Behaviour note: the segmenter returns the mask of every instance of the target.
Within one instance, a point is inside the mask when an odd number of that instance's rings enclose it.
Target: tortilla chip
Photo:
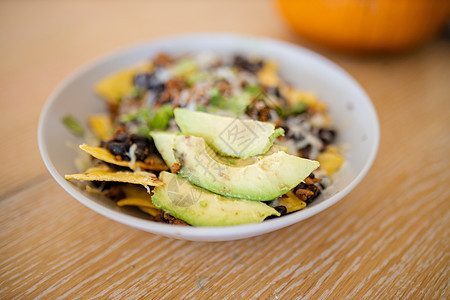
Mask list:
[[[278,76],[278,67],[276,63],[272,61],[267,61],[263,66],[261,70],[258,71],[257,75],[258,79],[263,85],[270,86],[276,86],[278,85],[280,80]]]
[[[118,201],[117,204],[117,205],[121,207],[124,206],[138,206],[150,208],[156,208],[152,202],[149,194],[147,194],[148,198],[149,199],[141,198],[124,198]]]
[[[128,167],[134,170],[138,168],[147,169],[157,171],[161,171],[169,169],[165,164],[160,158],[155,155],[152,155],[148,158],[151,163],[147,163],[139,161],[133,163],[129,161],[119,160],[112,154],[104,148],[98,147],[91,147],[85,144],[81,144],[80,148],[94,157],[105,162],[124,167]]]
[[[110,168],[104,167],[97,167],[89,169],[86,172],[78,174],[74,174],[64,175],[66,180],[73,179],[91,181],[109,181],[130,183],[137,184],[152,186],[162,186],[163,182],[158,179],[154,174],[145,172],[116,171],[112,171]]]
[[[126,184],[128,185],[124,185],[120,188],[122,189],[124,193],[126,198],[132,198],[149,199],[151,198],[146,188],[142,186],[138,185],[130,184]]]
[[[112,74],[104,78],[96,84],[95,89],[96,93],[103,97],[107,102],[112,103],[119,103],[123,97],[131,93],[134,89],[133,82],[134,77],[137,73],[144,72],[151,72],[153,68],[153,64],[147,63],[142,65]]]
[[[307,103],[309,107],[313,108],[318,111],[325,111],[327,110],[327,106],[319,100],[314,92],[309,92],[303,91],[293,88],[287,88],[284,90],[285,94],[288,101],[291,106],[294,106],[300,101]]]
[[[294,195],[292,191],[288,191],[285,196],[279,198],[280,204],[281,205],[286,207],[287,211],[287,213],[289,213],[303,209],[307,204]]]
[[[130,184],[128,185],[123,185],[122,189],[127,197],[122,199],[117,202],[117,206],[136,206],[144,212],[149,214],[154,217],[160,215],[161,211],[160,209],[156,208],[152,202],[151,198],[146,189],[140,186]]]
[[[95,114],[88,117],[88,123],[94,134],[98,139],[103,140],[109,140],[112,136],[114,131],[112,122],[110,116],[107,114]]]
[[[319,161],[321,169],[325,170],[328,175],[330,176],[334,174],[340,168],[344,161],[344,159],[342,155],[341,155],[336,147],[329,146],[326,150],[325,152],[320,153],[317,157],[317,161]]]
[[[140,210],[141,210],[146,213],[150,214],[151,216],[155,217],[161,214],[161,210],[160,209],[147,207],[142,206],[138,206]]]

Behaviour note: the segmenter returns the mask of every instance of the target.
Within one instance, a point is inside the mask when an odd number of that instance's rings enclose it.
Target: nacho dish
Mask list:
[[[332,183],[332,179],[345,161],[341,149],[336,143],[337,134],[325,104],[318,99],[314,92],[299,90],[279,75],[278,65],[273,61],[257,57],[238,55],[222,57],[212,53],[172,55],[161,52],[142,64],[109,75],[95,83],[94,91],[106,103],[107,113],[90,115],[87,120],[77,120],[68,114],[62,121],[72,133],[84,137],[85,143],[75,147],[80,152],[75,163],[79,172],[64,177],[87,191],[132,211],[141,210],[151,221],[190,226],[227,226],[260,222],[290,214],[303,209],[312,202]]]

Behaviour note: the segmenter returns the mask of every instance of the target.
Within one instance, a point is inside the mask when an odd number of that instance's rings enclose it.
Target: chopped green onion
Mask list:
[[[173,111],[173,107],[169,104],[165,104],[167,105],[164,105],[160,108],[158,110],[150,121],[151,129],[154,130],[165,130],[169,124],[170,119],[174,116]]]
[[[244,90],[249,93],[256,97],[260,95],[262,92],[261,88],[259,87],[261,86],[255,85],[247,85]]]
[[[224,103],[225,99],[224,98],[218,89],[218,88],[215,87],[210,90],[210,104],[214,106],[220,107]]]
[[[295,106],[287,108],[288,109],[281,109],[277,111],[279,115],[283,117],[287,117],[291,115],[299,114],[305,112],[308,106],[308,104],[307,103],[303,101],[300,101],[296,103]]]
[[[194,84],[207,78],[208,78],[209,74],[206,72],[198,72],[191,75],[189,75],[186,79],[186,83],[190,86]]]
[[[150,108],[144,108],[140,109],[131,113],[124,115],[121,116],[121,122],[128,123],[126,122],[134,121],[143,122],[149,120],[152,113],[152,109]]]
[[[177,76],[183,76],[188,74],[192,72],[195,72],[197,68],[197,64],[194,60],[190,59],[184,59],[179,62],[173,67],[173,74]]]
[[[77,136],[81,136],[84,134],[84,130],[79,121],[74,118],[74,117],[70,115],[66,115],[62,120],[63,123],[66,127],[68,129],[75,135]]]
[[[239,95],[228,98],[224,98],[217,88],[212,88],[210,91],[210,105],[217,108],[224,110],[230,111],[236,115],[241,115],[245,113],[247,106],[252,102],[253,97],[250,93],[246,92]]]

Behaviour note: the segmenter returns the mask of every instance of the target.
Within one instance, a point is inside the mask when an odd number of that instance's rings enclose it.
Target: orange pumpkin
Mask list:
[[[296,32],[305,38],[324,46],[343,51],[358,52],[392,52],[409,49],[425,42],[434,37],[450,18],[450,0],[444,0],[276,0],[282,14],[287,21]]]

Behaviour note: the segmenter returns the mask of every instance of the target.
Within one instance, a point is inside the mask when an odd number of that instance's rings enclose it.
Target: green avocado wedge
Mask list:
[[[181,134],[178,132],[170,132],[154,131],[150,133],[150,134],[154,141],[156,147],[158,151],[161,155],[166,164],[170,167],[176,162],[177,162],[173,153],[173,150],[176,136]],[[253,164],[257,162],[259,156],[256,156],[245,159],[234,158],[232,157],[222,156],[215,154],[211,148],[207,148],[211,151],[211,156],[219,162],[228,165],[239,167],[245,166]],[[282,151],[286,152],[286,148],[277,144],[273,144],[269,151],[264,154],[265,157],[279,151]]]
[[[173,154],[173,149],[175,138],[179,133],[177,132],[152,131],[150,134],[153,140],[158,151],[169,168],[176,162],[176,160]]]
[[[260,201],[270,201],[284,194],[293,188],[306,178],[313,171],[319,167],[319,162],[301,158],[296,156],[290,155],[282,151],[275,152],[269,155],[261,156],[257,157],[255,163],[243,166],[234,166],[221,163],[212,149],[208,147],[203,138],[180,135],[175,138],[174,151],[175,159],[182,165],[179,174],[194,184],[215,193],[230,197]]]
[[[254,156],[266,153],[271,147],[277,137],[285,134],[282,128],[275,129],[275,124],[247,119],[242,119],[211,114],[210,113],[190,111],[186,109],[176,108],[174,111],[175,119],[183,134],[195,136],[204,138],[207,144],[220,155],[227,156],[236,157],[244,159]]]
[[[152,201],[155,206],[163,210],[173,216],[184,221],[189,224],[195,226],[227,226],[262,222],[267,217],[273,215],[279,216],[280,214],[273,208],[261,202],[229,198],[212,193],[189,183],[186,179],[179,178],[174,174],[166,172],[161,172],[159,176],[160,180],[164,183],[164,186],[157,187],[153,190]]]

